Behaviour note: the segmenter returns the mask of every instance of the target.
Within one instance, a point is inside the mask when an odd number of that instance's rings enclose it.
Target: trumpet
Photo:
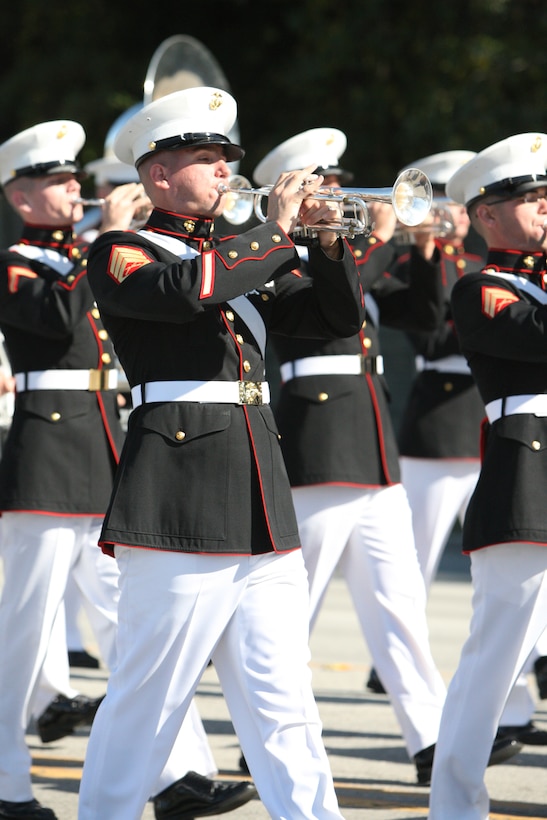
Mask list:
[[[358,234],[368,235],[374,228],[366,202],[381,202],[391,204],[399,221],[406,226],[414,226],[420,224],[426,217],[431,207],[432,199],[432,187],[427,175],[417,168],[410,168],[402,172],[397,178],[392,188],[362,189],[350,189],[321,186],[309,199],[339,203],[345,215],[325,224],[311,226],[299,223],[294,234],[307,237],[314,237],[319,230],[333,231],[340,235],[351,238]],[[252,188],[248,180],[239,174],[231,177],[228,184],[221,183],[218,187],[218,193],[228,195],[223,217],[231,224],[240,225],[249,219],[253,212],[260,222],[265,222],[266,218],[262,209],[262,199],[269,195],[273,186],[269,185],[258,188]]]
[[[428,219],[425,225],[414,226],[414,230],[410,229],[409,226],[400,221],[396,226],[393,236],[395,243],[401,245],[415,244],[415,240],[416,233],[423,233],[435,238],[445,238],[451,236],[455,230],[455,225],[453,216],[449,206],[454,203],[449,198],[437,197],[433,201],[430,210]]]

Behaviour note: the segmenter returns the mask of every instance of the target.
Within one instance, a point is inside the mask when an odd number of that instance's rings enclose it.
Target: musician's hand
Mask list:
[[[374,225],[373,232],[376,237],[385,243],[389,241],[393,236],[397,222],[397,218],[393,206],[389,203],[371,201],[367,203],[367,209],[371,222]]]
[[[341,204],[333,200],[316,200],[309,198],[303,201],[300,211],[299,221],[303,224],[317,229],[319,244],[328,256],[335,259],[342,258],[342,249],[339,241],[339,233],[335,230],[320,229],[324,226],[342,227],[344,214]]]
[[[300,209],[303,201],[314,194],[323,182],[323,176],[312,173],[316,166],[312,165],[302,170],[282,173],[268,194],[267,221],[276,221],[287,234],[293,233],[299,223]]]
[[[413,236],[414,238],[414,244],[419,254],[426,260],[431,260],[435,252],[436,248],[434,237],[431,230],[420,230],[421,226],[417,226],[414,230]]]
[[[8,393],[12,393],[15,392],[15,378],[4,370],[3,368],[0,368],[0,395],[4,395]]]
[[[103,211],[100,233],[112,230],[128,230],[137,217],[144,223],[152,208],[152,204],[147,196],[141,183],[129,183],[115,187],[108,195],[102,207]]]

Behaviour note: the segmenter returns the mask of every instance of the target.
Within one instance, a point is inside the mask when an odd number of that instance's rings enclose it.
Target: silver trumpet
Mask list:
[[[437,197],[433,200],[429,213],[426,225],[409,226],[401,221],[397,223],[393,236],[395,242],[400,245],[414,244],[416,233],[423,233],[438,238],[445,238],[451,236],[455,229],[454,219],[449,206],[454,203],[449,198]]]
[[[105,203],[105,198],[87,198],[77,197],[72,200],[74,204],[81,204],[85,207],[102,207]]]
[[[432,187],[427,175],[417,168],[410,168],[402,172],[397,178],[392,188],[366,189],[348,189],[323,186],[308,198],[315,200],[331,202],[340,205],[344,215],[323,224],[310,226],[299,222],[295,234],[303,236],[315,236],[318,230],[333,231],[340,235],[351,237],[360,234],[368,235],[374,228],[366,202],[381,202],[391,204],[399,221],[406,226],[415,226],[421,223],[430,211],[432,200]],[[260,222],[267,221],[262,209],[262,199],[269,195],[273,186],[269,185],[258,188],[252,188],[248,180],[240,175],[235,175],[225,184],[221,183],[218,187],[219,194],[228,194],[223,216],[229,224],[240,225],[247,221],[253,212]]]

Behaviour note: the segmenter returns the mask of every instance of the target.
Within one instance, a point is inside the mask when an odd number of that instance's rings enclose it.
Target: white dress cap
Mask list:
[[[444,186],[457,170],[459,170],[463,165],[476,156],[476,152],[465,150],[451,150],[430,155],[419,159],[402,169],[404,171],[410,168],[418,168],[426,174],[432,184],[436,186]]]
[[[259,162],[253,173],[254,179],[259,186],[274,184],[283,172],[298,170],[302,169],[313,164],[318,168],[318,172],[322,173],[321,169],[327,169],[333,172],[338,168],[339,160],[347,147],[347,138],[343,132],[334,128],[323,127],[311,129],[291,137],[273,149]]]
[[[20,176],[41,176],[64,171],[74,173],[80,170],[75,158],[85,143],[85,131],[79,123],[67,120],[57,120],[38,124],[19,133],[0,145],[0,181],[2,186]]]
[[[478,198],[492,193],[507,197],[547,184],[546,166],[547,154],[547,135],[543,133],[524,133],[509,137],[486,148],[480,152],[453,175],[446,185],[447,195],[456,202],[468,205]]]
[[[181,148],[204,144],[223,144],[227,162],[239,159],[245,154],[241,147],[232,143],[227,136],[236,122],[237,114],[237,105],[233,97],[227,92],[217,88],[204,86],[189,88],[161,97],[142,108],[121,127],[114,142],[114,153],[122,162],[138,165],[147,156],[158,151]]]

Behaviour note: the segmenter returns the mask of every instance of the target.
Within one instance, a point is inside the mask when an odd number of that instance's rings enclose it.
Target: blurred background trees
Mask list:
[[[349,136],[344,164],[355,171],[355,184],[364,187],[391,185],[400,167],[430,153],[451,148],[478,149],[520,130],[547,130],[546,80],[547,76],[547,4],[542,0],[460,0],[436,4],[426,0],[219,0],[156,4],[135,0],[130,3],[81,0],[19,0],[5,5],[1,35],[0,142],[37,121],[67,117],[83,123],[88,139],[81,158],[85,162],[101,155],[107,130],[119,114],[142,99],[144,78],[152,55],[162,41],[175,34],[188,34],[200,40],[218,60],[238,101],[241,141],[248,151],[240,170],[249,177],[260,158],[278,142],[306,128],[329,125],[340,128]]]

